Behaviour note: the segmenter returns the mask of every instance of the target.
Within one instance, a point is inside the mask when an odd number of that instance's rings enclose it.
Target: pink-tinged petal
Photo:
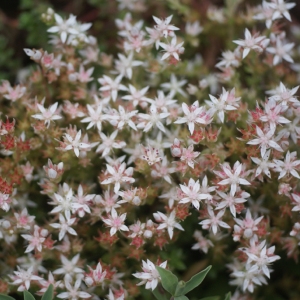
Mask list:
[[[79,290],[78,294],[80,298],[89,298],[92,296],[86,292],[80,291]]]
[[[243,51],[243,59],[246,58],[246,57],[249,53],[250,52],[250,48],[245,48]]]
[[[293,169],[289,172],[293,175],[293,176],[299,179],[300,179],[300,177],[297,171]]]
[[[193,206],[198,210],[199,210],[200,206],[199,202],[197,200],[193,200],[192,203]]]
[[[192,135],[194,131],[195,125],[193,122],[189,122],[188,125],[189,130],[191,134]]]
[[[113,236],[117,231],[118,230],[114,227],[113,226],[110,230],[110,236]]]

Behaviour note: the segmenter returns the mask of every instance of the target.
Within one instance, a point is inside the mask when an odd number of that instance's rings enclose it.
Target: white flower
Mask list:
[[[133,85],[129,84],[129,89],[130,95],[123,96],[122,99],[126,100],[131,101],[134,107],[135,107],[139,104],[141,107],[145,107],[144,102],[148,102],[152,99],[145,97],[145,95],[150,87],[148,85],[140,90],[137,90]]]
[[[250,31],[246,28],[245,31],[245,40],[234,40],[233,42],[244,48],[243,53],[243,59],[248,55],[251,49],[256,51],[261,52],[263,51],[263,46],[266,45],[269,40],[264,36],[258,36],[256,37],[251,35]]]
[[[119,191],[121,183],[131,183],[135,182],[135,178],[132,178],[133,169],[134,168],[130,167],[126,169],[126,163],[123,163],[119,165],[114,167],[113,167],[107,164],[106,165],[108,174],[109,172],[108,178],[101,182],[101,184],[109,184],[113,183],[115,184],[114,189],[115,194]]]
[[[194,168],[195,157],[196,159],[200,154],[200,152],[194,151],[194,145],[192,144],[187,148],[182,148],[182,152],[180,158],[180,160],[188,164],[189,167]]]
[[[204,252],[205,253],[207,253],[209,248],[214,246],[212,242],[208,239],[204,238],[201,231],[196,230],[193,235],[193,236],[197,241],[197,243],[193,245],[191,249],[194,250],[198,250],[198,249]]]
[[[125,298],[125,294],[123,290],[123,292],[120,296],[118,295],[119,296],[114,295],[113,291],[110,289],[109,290],[109,294],[107,296],[106,300],[124,300]]]
[[[255,177],[259,176],[262,172],[270,178],[271,178],[271,174],[269,170],[269,168],[273,168],[276,166],[275,164],[268,161],[270,154],[270,150],[267,150],[265,154],[262,159],[257,158],[255,157],[251,157],[252,161],[256,164],[258,165],[258,166],[255,173]]]
[[[300,86],[297,86],[292,89],[291,90],[286,88],[284,84],[281,82],[280,81],[280,86],[274,90],[268,92],[274,95],[269,98],[269,100],[271,100],[280,101],[282,105],[288,105],[289,103],[294,104],[298,104],[299,102],[295,96],[294,95],[296,94],[299,87]]]
[[[15,218],[17,222],[17,228],[22,228],[27,230],[31,230],[30,229],[35,218],[35,216],[30,216],[28,213],[27,208],[24,208],[20,214],[18,213],[14,213]],[[0,194],[0,200],[1,198],[1,192]]]
[[[94,284],[98,285],[102,283],[104,280],[107,273],[105,269],[103,272],[100,262],[99,262],[96,267],[96,269],[92,269],[89,265],[88,267],[90,271],[91,272],[87,273],[84,279],[84,280],[88,287]]]
[[[266,48],[266,51],[272,54],[274,54],[273,63],[274,66],[281,62],[283,61],[281,60],[285,60],[288,62],[293,63],[294,61],[290,55],[289,52],[291,51],[295,44],[293,43],[283,44],[282,39],[281,41],[280,37],[276,37],[276,46],[274,47],[270,47]]]
[[[53,273],[54,274],[59,275],[63,274],[65,277],[65,279],[71,279],[74,275],[84,273],[84,270],[78,267],[77,267],[80,256],[80,254],[76,254],[71,260],[69,260],[63,255],[61,255],[61,261],[63,265],[61,268],[56,269]]]
[[[111,97],[114,102],[115,102],[117,98],[118,94],[118,91],[122,90],[123,91],[127,91],[127,90],[126,86],[125,86],[120,83],[123,77],[123,75],[121,75],[117,76],[114,80],[109,77],[110,76],[103,75],[103,77],[98,79],[99,83],[103,86],[99,89],[102,93],[103,91],[103,96],[109,100],[110,100]]]
[[[87,126],[87,130],[91,128],[96,125],[96,126],[99,132],[100,131],[102,130],[102,122],[108,119],[108,116],[103,114],[103,107],[102,103],[99,103],[95,106],[97,107],[90,106],[92,105],[87,104],[88,116],[81,120],[82,123],[88,123],[89,121],[89,125]]]
[[[228,50],[223,52],[222,53],[222,57],[223,57],[221,61],[215,65],[219,68],[223,67],[228,68],[232,66],[233,67],[238,67],[240,64],[239,58],[237,51],[231,52],[233,51]]]
[[[178,37],[174,36],[169,44],[159,42],[159,46],[165,50],[165,52],[161,58],[161,60],[164,60],[169,57],[172,56],[178,61],[179,61],[179,55],[183,53],[184,51],[184,47],[182,47],[182,46],[184,42],[177,44],[177,38]]]
[[[54,201],[50,204],[53,204],[57,206],[49,213],[54,214],[60,212],[64,212],[70,214],[71,214],[71,210],[73,210],[73,192],[71,188],[68,188],[68,191],[63,194],[65,195],[61,195],[57,193],[54,193],[53,198]],[[67,188],[68,186],[64,184],[64,187]]]
[[[207,199],[211,196],[209,194],[205,194],[200,192],[200,184],[198,179],[195,183],[195,180],[191,178],[189,180],[188,186],[179,184],[184,196],[179,202],[180,203],[191,203],[198,211],[199,209],[201,200],[206,199]]]
[[[277,255],[273,254],[275,250],[275,246],[271,247],[267,249],[265,245],[260,252],[256,254],[245,251],[248,256],[248,259],[247,264],[253,264],[249,271],[251,271],[251,269],[256,269],[257,266],[259,270],[262,270],[263,274],[269,278],[270,278],[270,272],[267,266],[271,263],[281,258]]]
[[[272,22],[277,19],[282,17],[281,16],[279,13],[275,13],[274,9],[271,7],[270,3],[263,0],[262,2],[262,6],[258,6],[258,10],[256,11],[260,12],[254,16],[253,15],[253,19],[259,20],[263,20],[267,21],[265,22],[266,26],[268,29],[271,28]]]
[[[9,85],[7,85],[6,93],[7,91],[7,93],[3,95],[4,97],[5,98],[14,102],[22,97],[25,93],[27,89],[26,88],[26,87],[19,85],[15,86],[14,88]]]
[[[219,226],[225,228],[230,228],[230,226],[226,223],[221,220],[223,219],[221,219],[225,212],[225,210],[221,210],[215,215],[210,205],[209,207],[208,205],[207,209],[209,216],[209,218],[204,220],[199,223],[202,227],[204,229],[211,229],[215,236],[217,234],[219,227]]]
[[[58,294],[57,297],[63,299],[76,300],[82,298],[86,299],[91,297],[91,295],[86,292],[82,291],[78,291],[78,290],[80,287],[82,281],[81,278],[78,278],[75,282],[74,286],[71,285],[71,279],[67,278],[65,278],[65,288],[69,291]]]
[[[273,99],[269,99],[269,100],[265,105],[265,112],[260,118],[261,121],[265,122],[269,122],[271,130],[275,131],[277,124],[285,124],[290,123],[290,121],[281,115],[287,108],[288,107],[282,104],[277,104],[275,100]]]
[[[294,202],[293,205],[295,205],[292,210],[293,211],[300,211],[300,196],[296,194],[292,193],[292,197],[294,201],[295,203],[296,201],[296,205]]]
[[[235,218],[235,222],[239,225],[235,225],[234,227],[234,231],[238,233],[241,229],[243,232],[243,236],[248,239],[250,239],[254,234],[255,236],[255,232],[258,231],[258,227],[257,226],[263,218],[263,216],[253,219],[251,213],[249,209],[247,209],[246,216],[244,220],[242,220]]]
[[[133,52],[130,52],[127,58],[124,54],[118,54],[119,59],[115,61],[115,66],[117,73],[121,75],[122,77],[125,76],[129,79],[133,78],[132,77],[132,68],[134,67],[143,65],[143,62],[141,61],[133,60]]]
[[[155,30],[159,32],[160,34],[160,36],[164,36],[165,38],[169,36],[173,36],[175,35],[173,31],[175,30],[179,30],[180,29],[174,26],[175,25],[170,25],[170,23],[172,19],[173,16],[171,14],[170,16],[163,20],[153,16],[153,18],[157,25],[155,25]]]
[[[27,48],[25,48],[23,49],[27,56],[28,55],[31,59],[36,60],[40,60],[42,56],[42,52],[38,50],[32,49],[34,50]]]
[[[37,106],[41,113],[39,114],[32,115],[33,118],[41,120],[42,120],[46,121],[44,122],[47,126],[48,127],[50,126],[50,122],[54,120],[57,120],[63,118],[59,115],[54,113],[57,111],[58,102],[56,102],[47,109],[42,105],[41,104],[37,104]]]
[[[231,284],[240,285],[244,292],[248,290],[252,294],[254,290],[254,285],[258,285],[267,284],[267,283],[264,277],[259,270],[258,266],[253,265],[255,266],[252,267],[248,264],[246,264],[245,269],[245,271],[243,271],[235,270],[232,274],[233,277],[236,277],[236,280],[232,281]]]
[[[171,215],[167,216],[161,212],[153,213],[155,220],[161,224],[157,227],[157,230],[161,230],[162,229],[167,228],[167,230],[170,238],[171,240],[173,236],[173,232],[174,228],[184,231],[183,227],[175,220],[176,218],[176,213],[174,209],[170,214]]]
[[[7,212],[8,210],[9,212],[10,206],[11,201],[12,203],[12,199],[8,196],[10,196],[9,194],[5,194],[1,192],[0,193],[0,205],[1,209],[2,209]]]
[[[71,234],[72,235],[77,235],[76,231],[71,227],[75,222],[77,218],[73,218],[71,219],[69,214],[65,214],[66,218],[61,214],[59,214],[59,222],[61,223],[53,223],[49,225],[52,227],[58,229],[60,229],[59,236],[59,240],[62,240],[67,232]]]
[[[212,119],[209,116],[206,112],[204,107],[199,107],[199,105],[198,101],[196,101],[189,107],[186,103],[182,103],[182,109],[185,115],[184,117],[180,117],[173,123],[178,124],[187,123],[188,125],[189,130],[191,134],[192,135],[194,131],[196,123],[197,124],[206,124],[210,123]]]
[[[70,135],[66,133],[65,134],[64,136],[65,142],[68,145],[63,149],[68,150],[69,150],[73,149],[76,156],[79,157],[80,151],[81,150],[85,149],[90,148],[90,145],[86,143],[84,143],[80,141],[81,137],[81,130],[79,130],[74,138]]]
[[[27,271],[23,269],[22,269],[18,266],[17,265],[18,271],[14,271],[14,274],[16,275],[9,275],[12,280],[13,280],[12,284],[14,285],[18,285],[19,286],[17,290],[20,291],[28,290],[30,287],[31,280],[32,281],[41,281],[42,279],[41,277],[32,274],[33,272],[33,266],[30,267]]]
[[[185,97],[188,95],[182,90],[182,86],[184,86],[187,82],[187,80],[182,80],[178,81],[176,76],[173,74],[171,74],[170,81],[171,82],[161,84],[162,87],[166,90],[170,92],[168,96],[170,97],[168,98],[173,98],[176,94],[177,93],[181,94],[184,98]]]
[[[223,93],[222,94],[218,99],[215,97],[211,95],[209,95],[209,96],[211,100],[205,100],[206,104],[210,107],[213,113],[217,113],[220,121],[223,123],[224,123],[224,111],[227,110],[236,110],[237,108],[227,103],[227,99],[229,95],[229,92],[227,91]]]
[[[137,115],[138,111],[139,110],[128,111],[130,112],[125,111],[124,107],[120,105],[119,105],[118,109],[120,110],[118,111],[115,110],[116,113],[117,114],[111,117],[110,118],[110,124],[117,127],[117,129],[121,130],[123,129],[125,125],[127,125],[131,128],[135,130],[137,130],[136,126],[132,118]]]
[[[45,241],[45,237],[48,233],[48,230],[44,229],[41,229],[39,226],[35,225],[34,226],[34,232],[32,235],[28,234],[23,234],[21,235],[24,239],[28,241],[29,243],[28,247],[26,249],[25,253],[31,252],[31,251],[35,249],[40,252],[42,251],[43,242]]]
[[[141,121],[137,126],[137,128],[144,128],[143,132],[148,132],[154,125],[162,131],[165,132],[165,128],[161,121],[159,120],[167,118],[170,114],[171,113],[166,112],[158,113],[156,106],[152,104],[150,108],[150,112],[151,114],[138,113],[139,118],[146,121]]]
[[[111,227],[110,232],[111,237],[113,235],[119,230],[125,231],[129,231],[128,227],[124,224],[124,222],[126,218],[126,213],[122,214],[123,215],[118,215],[114,207],[111,210],[111,215],[109,215],[109,218],[105,219],[103,219],[103,222],[110,227]]]
[[[142,280],[141,282],[136,285],[139,285],[146,284],[145,288],[154,290],[157,286],[158,282],[162,279],[161,278],[155,266],[148,258],[146,263],[143,259],[142,264],[144,265],[142,266],[143,272],[139,272],[132,275]],[[166,269],[167,261],[163,262],[159,266]]]
[[[144,155],[142,155],[142,159],[147,161],[150,166],[162,160],[162,158],[159,153],[159,149],[157,149],[148,145],[148,147],[143,147],[142,145],[142,149],[144,153]]]
[[[300,179],[300,177],[298,173],[295,169],[300,163],[300,160],[295,160],[297,159],[297,155],[296,151],[295,151],[291,153],[290,152],[289,150],[286,154],[285,160],[283,161],[275,159],[273,160],[275,164],[274,170],[277,172],[280,172],[278,179],[280,179],[287,175],[288,174],[290,174],[295,177],[299,179]]]
[[[285,0],[273,0],[270,4],[269,2],[269,6],[274,9],[273,19],[276,18],[281,17],[282,14],[287,20],[292,21],[289,12],[287,11],[291,9],[297,4],[293,2],[287,3],[285,3]]]
[[[54,14],[55,22],[56,20],[56,25],[49,28],[47,31],[51,33],[59,33],[62,42],[65,43],[67,39],[67,35],[70,34],[78,34],[78,32],[75,28],[74,30],[74,26],[76,22],[76,16],[72,15],[66,20],[63,20],[61,16],[57,14]]]
[[[250,194],[246,192],[242,191],[236,195],[233,196],[231,193],[227,194],[223,192],[219,191],[217,191],[217,193],[221,198],[221,200],[218,204],[216,208],[216,210],[222,209],[228,207],[230,208],[230,211],[233,216],[236,217],[236,209],[235,205],[241,203],[243,203],[247,201],[248,200],[244,199],[250,197]]]
[[[72,205],[73,211],[73,213],[77,213],[79,217],[83,218],[82,217],[86,214],[84,213],[91,213],[90,207],[89,207],[92,201],[95,196],[95,194],[84,194],[83,189],[81,184],[78,186],[77,195],[73,196],[73,201],[74,201]]]
[[[57,24],[51,27],[47,30],[47,31],[51,33],[58,33],[63,44],[64,43],[71,44],[75,46],[77,45],[79,41],[89,42],[89,41],[88,37],[83,33],[86,31],[90,28],[92,24],[90,23],[81,24],[76,20],[76,16],[75,16],[71,14],[67,20],[65,20],[59,15],[55,13],[54,16],[56,23]]]
[[[222,164],[224,165],[221,165],[225,174],[224,175],[225,179],[221,180],[223,181],[218,182],[219,185],[226,185],[230,184],[231,186],[231,191],[230,191],[232,195],[235,195],[235,193],[239,184],[246,185],[250,185],[250,182],[249,182],[243,178],[242,177],[242,170],[243,164],[242,164],[238,161],[234,164],[233,169],[232,171],[229,166]]]
[[[200,34],[203,30],[203,29],[202,25],[201,27],[199,21],[196,21],[192,23],[191,22],[187,22],[185,28],[186,33],[191,36],[196,36]]]
[[[99,133],[100,136],[102,140],[102,142],[98,147],[96,150],[96,153],[101,153],[102,151],[102,157],[108,155],[113,148],[116,149],[120,149],[125,147],[126,145],[127,144],[123,141],[116,141],[115,139],[118,133],[118,130],[115,130],[110,136],[106,136],[104,133],[100,132]]]
[[[249,141],[247,144],[254,145],[259,145],[259,146],[261,149],[261,157],[265,157],[264,156],[268,148],[273,148],[278,151],[283,152],[283,150],[272,138],[274,134],[275,130],[273,126],[273,129],[271,129],[266,133],[264,133],[257,125],[256,128],[257,138]]]

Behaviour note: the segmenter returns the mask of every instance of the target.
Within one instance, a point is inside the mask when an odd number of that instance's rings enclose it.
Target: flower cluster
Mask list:
[[[183,4],[178,7],[186,17],[185,32],[179,27],[180,21],[174,12],[165,18],[153,13],[152,19],[139,19],[132,13],[122,14],[122,10],[145,11],[146,1],[120,1],[114,3],[116,11],[115,26],[118,33],[118,47],[111,53],[100,52],[97,39],[87,33],[93,24],[80,22],[72,13],[67,19],[49,8],[42,16],[48,26],[50,50],[25,48],[25,53],[37,66],[23,82],[13,87],[8,81],[1,81],[0,99],[3,110],[0,123],[0,246],[7,259],[0,274],[10,285],[5,292],[28,290],[33,285],[41,295],[51,283],[59,299],[133,299],[145,294],[136,286],[145,285],[145,289],[156,290],[161,279],[155,266],[181,271],[194,265],[195,250],[200,251],[201,264],[206,264],[212,255],[217,263],[229,266],[228,282],[236,288],[234,299],[252,299],[261,292],[258,286],[267,285],[282,251],[297,261],[300,241],[300,193],[298,184],[300,168],[298,145],[300,137],[300,102],[297,97],[299,78],[296,73],[300,52],[296,47],[297,37],[283,30],[283,22],[288,28],[291,17],[289,11],[296,5],[282,0],[263,1],[260,6],[249,8],[238,17],[236,29],[232,25],[239,8],[229,4],[224,10],[210,6],[205,12],[203,27],[194,19],[191,8]],[[231,39],[221,42],[229,48],[220,53],[208,53],[207,62],[198,53],[203,41],[208,41],[215,29]],[[256,31],[256,23],[260,23],[261,33]],[[209,68],[209,61],[213,61],[214,71]]]

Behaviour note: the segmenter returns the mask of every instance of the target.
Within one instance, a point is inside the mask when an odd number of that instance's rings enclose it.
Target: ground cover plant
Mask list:
[[[239,300],[262,299],[300,299],[299,281],[300,203],[299,170],[300,102],[297,97],[300,77],[299,50],[300,28],[290,11],[297,8],[295,3],[279,0],[256,2],[229,0],[216,7],[209,1],[171,0],[159,2],[131,0],[105,1],[92,0],[88,4],[100,14],[93,22],[85,22],[73,14],[60,11],[45,1],[34,7],[34,1],[22,1],[23,8],[29,10],[20,15],[21,24],[30,31],[28,43],[38,43],[37,33],[41,32],[40,44],[22,49],[31,64],[17,74],[17,81],[2,80],[0,86],[1,115],[0,131],[0,299],[52,299],[169,299],[227,299]],[[31,17],[38,14],[39,21]]]

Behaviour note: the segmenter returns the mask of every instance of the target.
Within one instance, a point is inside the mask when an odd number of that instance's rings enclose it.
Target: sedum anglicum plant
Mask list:
[[[300,294],[298,283],[299,271],[295,263],[299,259],[300,227],[299,213],[300,207],[299,170],[300,103],[297,96],[299,85],[299,27],[292,23],[290,11],[297,4],[280,0],[264,1],[255,7],[244,1],[226,1],[224,7],[216,7],[205,1],[173,1],[158,2],[117,0],[104,6],[114,21],[117,36],[112,43],[100,36],[112,33],[111,28],[102,28],[96,37],[91,34],[94,29],[92,23],[81,22],[74,14],[64,15],[49,7],[41,17],[47,27],[48,45],[23,49],[33,64],[22,81],[14,85],[4,79],[0,86],[1,116],[0,127],[0,277],[0,297],[11,297],[22,291],[26,299],[34,299],[28,291],[49,300],[49,284],[57,299],[153,299],[152,291],[156,299],[217,299],[209,296],[219,293],[233,300],[267,299],[276,295],[277,299],[297,299]],[[210,269],[213,264],[200,297],[196,289]],[[101,2],[91,1],[93,5],[101,7]]]

